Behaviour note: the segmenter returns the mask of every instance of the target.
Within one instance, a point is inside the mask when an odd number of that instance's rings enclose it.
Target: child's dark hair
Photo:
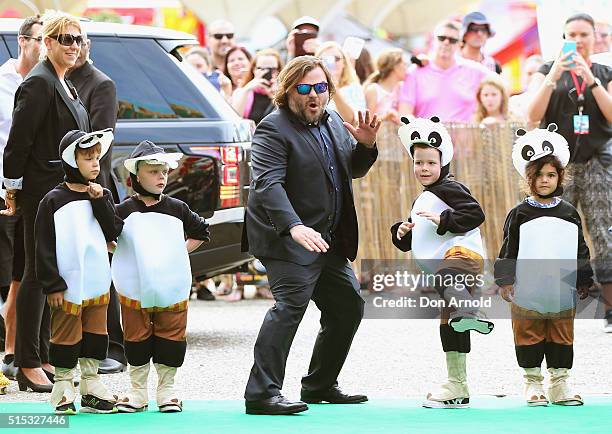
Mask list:
[[[536,190],[535,185],[538,174],[546,164],[550,164],[555,168],[558,175],[558,182],[557,186],[559,187],[563,186],[564,181],[566,177],[565,169],[563,168],[559,159],[553,155],[548,155],[544,157],[528,163],[525,168],[527,189],[530,194],[535,194]]]
[[[85,157],[85,158],[93,156],[96,153],[101,153],[101,145],[100,143],[96,143],[95,145],[88,148],[81,148],[78,146],[75,147],[75,158],[79,155],[81,155]]]

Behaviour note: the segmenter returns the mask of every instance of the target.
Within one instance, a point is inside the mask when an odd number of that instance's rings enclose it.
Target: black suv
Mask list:
[[[128,173],[122,163],[141,140],[149,139],[168,151],[185,153],[180,166],[170,174],[166,193],[185,201],[191,209],[205,217],[211,225],[211,243],[206,243],[191,255],[192,274],[198,279],[235,270],[253,258],[241,252],[240,244],[244,212],[250,179],[249,164],[252,132],[251,124],[242,120],[210,83],[189,65],[183,63],[179,50],[199,43],[192,35],[167,29],[106,23],[84,22],[83,25],[92,41],[91,58],[96,66],[116,82],[119,108],[112,159],[113,171],[119,181],[118,190],[122,198],[131,192]],[[18,19],[0,19],[0,64],[18,55],[17,32],[22,21]]]

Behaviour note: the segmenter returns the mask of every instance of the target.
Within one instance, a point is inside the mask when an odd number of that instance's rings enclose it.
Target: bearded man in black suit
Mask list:
[[[326,107],[335,90],[331,75],[320,58],[302,56],[292,60],[279,74],[275,98],[276,110],[264,118],[257,127],[252,143],[252,179],[244,225],[243,250],[248,250],[265,265],[275,304],[266,314],[255,345],[254,362],[245,392],[247,414],[290,414],[307,410],[307,403],[353,404],[367,401],[367,396],[346,394],[338,387],[337,379],[363,315],[364,303],[359,293],[359,285],[349,262],[356,258],[358,239],[357,219],[353,200],[352,179],[365,176],[377,157],[376,136],[380,123],[375,116],[359,113],[357,127],[344,122],[338,113]],[[290,401],[281,394],[287,357],[297,329],[311,298],[321,311],[321,328],[316,341],[307,375],[302,378],[301,401]]]

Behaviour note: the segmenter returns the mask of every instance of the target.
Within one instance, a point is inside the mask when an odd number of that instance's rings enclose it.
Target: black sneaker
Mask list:
[[[607,311],[604,317],[604,332],[608,333],[612,333],[612,310],[608,310],[610,311]]]
[[[113,402],[107,401],[88,394],[89,395],[82,396],[81,403],[81,407],[80,411],[84,413],[91,413],[102,414],[117,413],[118,411]]]
[[[55,414],[64,415],[75,415],[77,412],[74,403],[68,403],[59,406],[55,408]]]

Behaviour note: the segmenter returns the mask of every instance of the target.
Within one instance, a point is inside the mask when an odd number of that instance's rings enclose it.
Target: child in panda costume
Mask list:
[[[66,181],[46,194],[39,205],[35,225],[36,273],[51,308],[50,362],[55,368],[55,378],[50,400],[57,414],[74,414],[76,410],[74,404],[76,396],[73,384],[73,372],[78,360],[81,372],[80,390],[82,412],[101,413],[117,412],[115,405],[116,397],[110,394],[100,380],[98,373],[99,362],[106,358],[108,344],[107,325],[107,308],[110,296],[111,274],[106,244],[116,239],[121,230],[123,223],[116,215],[111,193],[94,182],[100,171],[99,159],[109,150],[113,137],[111,129],[89,133],[74,130],[67,133],[60,142],[59,151]]]
[[[561,199],[564,170],[570,158],[570,153],[566,139],[556,132],[557,126],[551,123],[547,129],[536,129],[529,132],[519,128],[512,154],[514,167],[527,182],[531,195],[509,212],[504,225],[504,239],[495,267],[495,278],[504,299],[511,303],[512,322],[516,354],[519,366],[525,370],[525,398],[529,406],[545,406],[550,402],[561,405],[583,405],[582,397],[570,391],[567,384],[568,372],[573,363],[574,320],[576,303],[576,287],[581,298],[587,297],[593,274],[589,261],[589,251],[583,237],[581,219],[576,209],[568,202]],[[541,365],[545,357],[550,375],[550,385],[547,396],[543,391]]]
[[[176,169],[182,153],[167,153],[150,141],[142,141],[124,163],[130,174],[132,186],[136,193],[117,206],[117,212],[125,223],[112,259],[112,277],[120,299],[126,352],[131,380],[131,391],[119,400],[116,407],[123,412],[136,412],[148,410],[147,380],[152,359],[158,374],[157,404],[160,412],[173,412],[182,411],[182,402],[174,390],[174,378],[178,367],[182,366],[186,350],[186,334],[187,308],[192,279],[188,253],[196,249],[209,237],[208,224],[182,201],[163,194],[168,178],[169,169]]]
[[[470,329],[485,334],[492,332],[493,324],[481,318],[477,308],[467,307],[455,309],[447,304],[453,299],[471,301],[471,288],[466,288],[462,285],[445,284],[458,275],[475,275],[482,272],[484,252],[479,229],[485,218],[480,205],[465,186],[449,177],[449,165],[453,157],[453,145],[449,134],[436,116],[429,119],[416,118],[410,121],[402,117],[403,126],[398,131],[402,143],[413,160],[415,176],[425,189],[414,201],[409,219],[405,222],[399,222],[391,227],[392,241],[402,251],[412,251],[413,257],[425,272],[443,278],[436,282],[436,289],[448,306],[442,309],[440,331],[442,346],[446,356],[448,380],[438,391],[428,394],[423,406],[430,408],[460,408],[469,406],[469,394],[466,375],[466,356],[470,351]]]

